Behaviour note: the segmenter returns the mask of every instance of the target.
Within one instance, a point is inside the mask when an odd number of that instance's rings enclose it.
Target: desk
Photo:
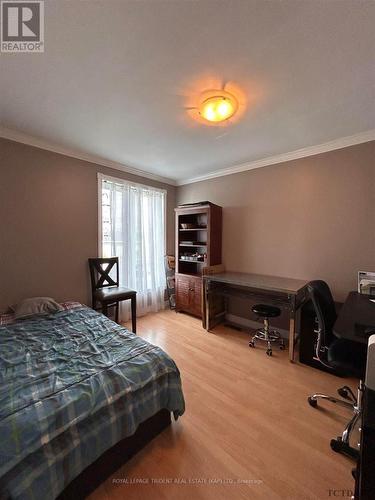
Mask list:
[[[281,306],[289,311],[289,357],[290,361],[294,361],[294,355],[296,336],[296,312],[301,307],[308,297],[307,287],[308,281],[264,275],[235,272],[224,272],[203,276],[203,318],[204,326],[208,332],[212,328],[213,324],[212,320],[216,320],[225,316],[226,310],[218,312],[212,310],[212,296],[217,295],[224,297],[232,296],[245,297],[251,297]]]
[[[349,294],[339,313],[338,317],[334,325],[333,330],[334,334],[338,337],[357,342],[367,344],[369,336],[375,333],[375,303],[370,301],[370,298],[375,300],[375,297],[372,297],[352,291]]]
[[[362,416],[360,438],[360,457],[357,463],[357,467],[355,479],[355,489],[354,498],[357,500],[373,500],[375,497],[375,477],[374,473],[375,463],[375,403],[375,335],[370,337],[368,344],[367,366],[362,403]],[[375,308],[375,304],[371,303]]]

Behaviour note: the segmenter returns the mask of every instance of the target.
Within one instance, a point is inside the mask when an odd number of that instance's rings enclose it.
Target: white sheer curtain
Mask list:
[[[98,178],[99,186],[99,205],[101,244],[101,253],[103,257],[119,256],[120,285],[137,290],[137,315],[143,315],[151,311],[155,312],[164,308],[165,278],[164,264],[165,246],[165,217],[166,191],[104,176],[100,174]],[[120,319],[125,322],[129,317],[129,306],[126,301],[121,304],[120,311]]]

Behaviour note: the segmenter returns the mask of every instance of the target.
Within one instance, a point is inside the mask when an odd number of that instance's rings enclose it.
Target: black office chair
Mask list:
[[[365,344],[355,342],[339,338],[334,335],[333,327],[337,317],[334,300],[327,284],[323,281],[318,280],[308,283],[309,293],[315,310],[317,325],[317,340],[315,348],[316,358],[325,366],[332,369],[337,373],[343,376],[354,376],[360,379],[357,395],[347,386],[340,387],[337,392],[342,399],[337,398],[323,394],[314,394],[307,399],[312,407],[316,408],[319,400],[326,400],[344,407],[349,408],[354,414],[340,437],[331,440],[330,445],[333,450],[353,458],[358,458],[358,450],[350,446],[350,436],[361,415],[361,403],[363,387],[362,380],[364,376],[366,364],[367,348]]]

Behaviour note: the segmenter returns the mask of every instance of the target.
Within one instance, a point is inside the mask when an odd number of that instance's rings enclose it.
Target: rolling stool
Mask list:
[[[267,342],[267,347],[266,354],[272,357],[272,348],[271,346],[272,342],[278,342],[281,350],[285,349],[284,339],[281,339],[280,333],[275,330],[270,330],[269,318],[280,317],[281,311],[278,307],[262,304],[257,304],[252,307],[252,311],[259,317],[257,318],[263,318],[264,323],[264,327],[256,331],[249,343],[249,346],[253,348],[255,347],[255,340],[258,340]]]

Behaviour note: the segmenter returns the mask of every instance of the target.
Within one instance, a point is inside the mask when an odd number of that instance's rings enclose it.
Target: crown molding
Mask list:
[[[92,163],[107,167],[141,177],[171,185],[176,185],[176,181],[170,178],[164,177],[116,162],[97,156],[77,150],[63,147],[40,138],[26,134],[22,132],[4,127],[0,127],[0,137],[17,142],[35,147],[49,151],[67,156]]]
[[[352,146],[363,143],[375,140],[375,129],[357,134],[341,138],[318,145],[313,146],[300,149],[290,152],[268,157],[253,161],[214,171],[207,174],[191,178],[180,180],[175,183],[179,186],[212,179],[263,167],[298,159]]]
[[[99,157],[91,154],[57,145],[31,135],[15,130],[4,127],[0,127],[0,137],[39,148],[117,170],[148,179],[174,186],[180,186],[216,178],[272,165],[316,155],[322,153],[344,148],[375,140],[375,129],[338,139],[318,145],[300,149],[290,152],[268,157],[253,161],[236,165],[226,168],[217,170],[201,176],[177,180],[161,176],[116,162]]]

